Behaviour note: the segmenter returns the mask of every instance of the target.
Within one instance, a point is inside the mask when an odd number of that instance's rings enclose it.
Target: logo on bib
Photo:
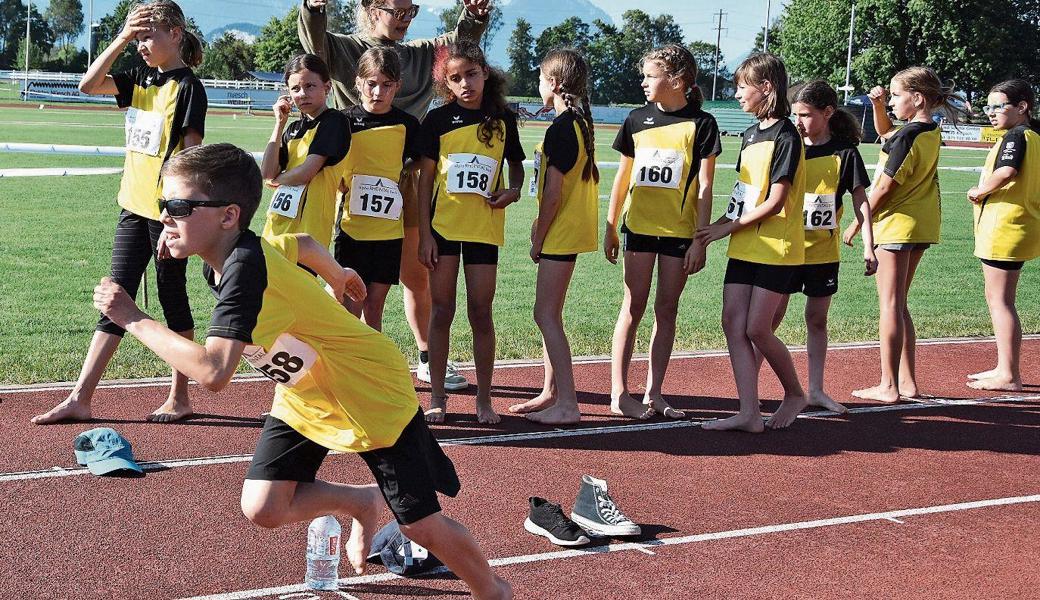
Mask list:
[[[654,117],[646,117],[643,123],[645,125],[653,125],[654,123]]]
[[[461,124],[462,120],[461,116],[457,115],[453,116],[451,124]]]

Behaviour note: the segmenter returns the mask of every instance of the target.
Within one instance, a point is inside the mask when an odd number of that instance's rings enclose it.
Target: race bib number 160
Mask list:
[[[283,333],[276,340],[270,350],[265,352],[262,347],[251,345],[247,347],[243,356],[249,364],[262,374],[277,383],[290,387],[295,386],[317,361],[317,352],[308,345],[287,333]]]

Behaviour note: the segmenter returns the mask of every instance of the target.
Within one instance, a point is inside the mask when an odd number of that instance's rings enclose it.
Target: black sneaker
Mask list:
[[[571,514],[572,520],[592,535],[605,536],[634,536],[641,534],[641,528],[620,511],[617,505],[607,492],[607,482],[584,474],[582,483]]]
[[[578,546],[588,544],[590,540],[585,531],[565,516],[560,506],[539,497],[529,497],[530,508],[529,515],[525,521],[524,526],[525,530],[533,534],[545,537],[555,544],[561,546]]]

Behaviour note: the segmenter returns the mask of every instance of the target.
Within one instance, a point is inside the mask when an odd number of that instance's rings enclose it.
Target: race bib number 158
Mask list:
[[[317,359],[316,351],[308,345],[287,333],[283,333],[276,340],[270,350],[265,352],[262,347],[251,345],[246,348],[244,357],[249,364],[262,374],[277,383],[290,387],[296,385],[314,364]]]
[[[490,199],[494,176],[499,162],[494,159],[480,154],[454,153],[448,155],[449,166],[447,176],[447,191],[452,194],[463,193],[475,193]]]

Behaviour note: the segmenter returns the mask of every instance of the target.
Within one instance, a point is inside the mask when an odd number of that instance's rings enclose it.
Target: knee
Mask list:
[[[547,327],[557,326],[562,324],[562,316],[555,311],[549,308],[536,306],[533,313],[534,319],[536,324],[540,329],[544,329]]]
[[[825,332],[827,328],[828,316],[826,312],[819,311],[821,312],[810,312],[806,314],[806,323],[808,330],[816,332]]]
[[[723,310],[722,317],[722,327],[725,333],[729,335],[738,334],[744,334],[745,320],[742,315],[736,311],[730,310]]]
[[[632,318],[636,320],[640,319],[645,312],[647,306],[647,302],[646,298],[638,298],[630,296],[626,296],[622,311],[627,312]]]
[[[761,346],[762,344],[771,340],[775,337],[771,322],[767,325],[765,324],[760,324],[748,323],[745,332],[747,337],[757,346]]]
[[[678,302],[669,301],[667,302],[659,302],[655,303],[654,311],[655,319],[659,327],[663,325],[674,328],[678,313]]]
[[[475,329],[488,329],[493,328],[492,313],[491,305],[483,303],[471,303],[467,305],[468,316],[472,327]]]
[[[250,522],[260,527],[271,529],[279,527],[284,524],[284,519],[281,512],[268,504],[257,502],[243,496],[241,500],[241,508],[244,515]]]
[[[431,311],[430,315],[431,323],[436,323],[441,325],[446,324],[450,324],[454,317],[456,309],[454,299],[446,301],[440,301],[434,300],[431,306]]]

